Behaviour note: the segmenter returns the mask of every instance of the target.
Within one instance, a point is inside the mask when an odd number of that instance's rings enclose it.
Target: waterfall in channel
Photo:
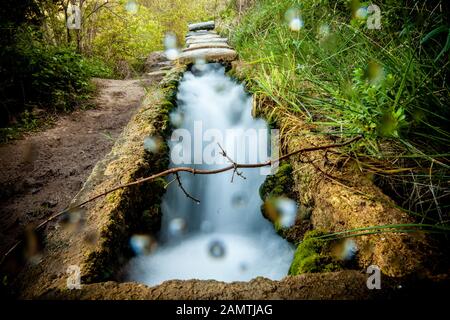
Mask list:
[[[259,196],[259,188],[266,177],[258,168],[240,170],[245,179],[235,174],[231,183],[233,171],[210,175],[180,174],[182,184],[188,193],[200,200],[200,204],[187,197],[175,180],[171,184],[162,200],[162,227],[157,237],[158,245],[150,254],[137,256],[131,260],[127,268],[127,280],[136,281],[155,286],[169,279],[213,279],[223,281],[246,281],[259,276],[280,280],[287,274],[293,255],[293,246],[276,234],[273,225],[262,216],[260,209],[262,202]],[[176,129],[169,144],[171,151],[171,167],[188,166],[198,169],[215,169],[231,164],[220,152],[218,141],[231,159],[240,163],[250,163],[266,161],[270,142],[263,132],[268,132],[266,123],[261,119],[254,119],[251,114],[252,98],[245,92],[244,88],[226,75],[224,67],[218,64],[195,65],[192,71],[187,71],[179,85],[177,97],[178,108],[170,117]],[[248,132],[258,134],[257,144],[248,140]],[[180,159],[189,159],[189,164],[179,163]]]

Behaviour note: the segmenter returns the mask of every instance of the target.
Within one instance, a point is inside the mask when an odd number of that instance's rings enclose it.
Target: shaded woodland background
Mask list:
[[[0,91],[0,128],[17,123],[26,128],[31,129],[38,125],[35,113],[42,109],[50,111],[69,111],[82,102],[93,89],[89,79],[93,77],[114,78],[129,78],[141,73],[145,60],[149,53],[163,49],[163,37],[168,32],[175,33],[178,39],[183,41],[188,22],[200,20],[213,19],[215,14],[224,1],[148,0],[131,1],[125,0],[9,0],[2,2],[0,9],[1,46],[0,57],[1,74]],[[81,29],[67,29],[66,24],[69,10],[74,3],[81,8]],[[2,128],[2,141],[14,137],[14,131]]]

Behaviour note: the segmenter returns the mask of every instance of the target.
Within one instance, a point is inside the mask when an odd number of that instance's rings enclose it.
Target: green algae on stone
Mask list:
[[[338,271],[342,269],[342,263],[331,255],[330,250],[329,242],[316,238],[325,234],[322,232],[317,230],[313,230],[306,233],[302,242],[298,246],[295,253],[294,258],[289,270],[289,275],[297,275],[305,273],[324,272]]]
[[[293,191],[292,193],[294,182],[292,176],[292,166],[287,162],[281,162],[279,167],[276,173],[272,176],[268,176],[264,182],[261,186],[259,190],[260,197],[264,201],[270,198],[284,196],[293,198]]]
[[[160,203],[165,190],[166,182],[161,178],[149,182],[116,191],[108,195],[100,208],[96,208],[98,214],[103,215],[100,236],[94,249],[86,252],[82,265],[82,282],[87,283],[98,282],[112,279],[120,266],[132,256],[132,252],[129,246],[129,237],[136,233],[155,233],[160,229],[162,213]],[[170,114],[176,107],[176,95],[178,82],[181,77],[182,73],[174,71],[166,83],[154,88],[152,92],[148,94],[142,108],[131,121],[112,150],[120,155],[125,153],[124,161],[112,160],[108,165],[111,176],[115,177],[122,184],[137,180],[165,170],[169,164],[169,148],[166,139],[171,134]],[[145,149],[142,141],[149,136],[161,142],[158,149],[153,152]]]

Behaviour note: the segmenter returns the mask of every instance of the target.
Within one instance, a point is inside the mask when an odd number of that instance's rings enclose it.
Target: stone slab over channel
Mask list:
[[[221,36],[217,34],[207,33],[206,34],[194,35],[190,36],[186,36],[186,41],[188,42],[197,39],[211,39],[220,38]]]
[[[179,56],[179,61],[184,64],[196,63],[194,62],[199,59],[203,59],[207,62],[226,62],[235,60],[237,58],[237,54],[234,50],[225,48],[206,48],[202,49],[198,49],[190,51],[184,52]]]
[[[194,36],[205,35],[217,35],[217,32],[215,31],[201,30],[203,31],[198,31],[188,32],[186,36],[186,38]]]
[[[165,184],[155,182],[118,190],[85,206],[83,212],[83,229],[59,228],[55,225],[50,226],[41,263],[27,265],[18,277],[20,298],[63,299],[341,299],[381,299],[405,297],[401,288],[409,288],[409,296],[431,298],[439,295],[449,284],[449,276],[414,278],[403,274],[413,270],[409,265],[399,271],[388,266],[401,251],[399,246],[387,249],[385,241],[378,241],[370,259],[364,260],[362,264],[374,262],[389,274],[383,274],[381,290],[370,290],[367,286],[368,276],[363,268],[333,272],[304,274],[296,276],[287,276],[279,282],[259,277],[248,282],[236,282],[228,283],[212,280],[171,280],[153,287],[131,282],[121,283],[110,281],[129,257],[124,254],[130,235],[145,230],[159,231],[161,214],[159,205]],[[169,114],[172,107],[178,82],[186,70],[186,66],[174,64],[159,84],[154,85],[108,155],[96,165],[87,181],[72,203],[79,203],[114,187],[161,171],[168,166],[166,145],[157,153],[145,152],[144,139],[165,132],[169,134]],[[394,209],[388,210],[379,203],[356,199],[353,208],[340,199],[355,197],[346,189],[331,189],[331,183],[316,178],[311,164],[298,163],[295,172],[310,173],[307,179],[295,183],[303,191],[302,197],[310,196],[316,203],[312,214],[314,227],[323,227],[339,225],[338,221],[345,221],[344,228],[349,229],[359,227],[356,223],[365,223],[372,216],[385,216],[384,223],[403,223],[401,219],[393,221],[392,217],[399,214]],[[180,60],[189,63],[199,56],[208,61],[230,61],[237,58],[236,52],[228,48],[206,47],[191,48],[191,51],[184,52]],[[307,146],[325,144],[324,137],[302,135],[291,139],[292,151]],[[67,266],[80,266],[82,284],[79,290],[67,289]],[[146,72],[158,72],[158,67],[171,65],[165,62],[161,53],[155,53],[146,61]],[[393,238],[396,243],[403,244],[407,242],[415,245],[414,238]],[[359,184],[357,189],[373,194],[373,187]],[[323,155],[311,153],[312,159],[323,159]],[[352,221],[345,220],[345,214],[352,216]],[[315,194],[322,194],[322,202]],[[301,198],[303,204],[307,199]]]
[[[186,41],[187,45],[189,45],[201,43],[227,43],[229,39],[225,38],[209,38],[211,39],[205,38],[194,38],[196,39],[191,39]]]
[[[228,43],[228,39],[219,35],[213,30],[215,27],[214,21],[209,21],[207,22],[202,22],[189,25],[189,31],[186,37],[186,46],[178,58],[178,62],[185,64],[195,63],[196,60],[201,59],[206,61],[204,62],[231,62],[237,59],[237,53]]]
[[[231,48],[228,44],[224,43],[197,43],[199,44],[194,44],[190,46],[187,48],[183,49],[183,52],[194,51],[192,50],[202,49],[221,48],[231,49]]]
[[[15,290],[19,298],[26,299],[37,298],[50,290],[67,288],[67,271],[69,266],[78,266],[83,286],[95,282],[101,282],[113,278],[115,273],[122,267],[129,257],[128,248],[129,239],[132,234],[159,230],[161,214],[159,206],[164,190],[164,185],[158,181],[117,190],[105,197],[101,197],[85,205],[80,212],[83,221],[82,226],[64,227],[58,224],[49,226],[40,264],[27,264],[17,278]],[[73,200],[72,205],[80,203],[116,186],[135,181],[143,177],[165,170],[168,166],[167,149],[163,144],[157,152],[145,151],[144,142],[147,137],[157,137],[163,142],[165,138],[161,135],[168,134],[169,113],[176,90],[175,85],[185,71],[184,66],[176,66],[166,74],[160,82],[152,85],[137,111],[116,141],[110,153],[96,165],[83,187]]]
[[[213,21],[209,21],[205,22],[202,22],[190,24],[188,26],[189,31],[206,30],[213,30],[215,27],[215,22]]]

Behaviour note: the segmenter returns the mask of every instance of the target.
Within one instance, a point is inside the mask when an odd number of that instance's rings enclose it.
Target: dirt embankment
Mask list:
[[[96,163],[109,152],[116,139],[139,105],[145,92],[144,87],[147,83],[140,80],[123,80],[93,79],[99,91],[92,103],[96,108],[85,110],[79,110],[59,118],[53,127],[47,130],[30,134],[23,139],[0,145],[0,183],[2,187],[0,193],[0,232],[2,236],[0,240],[0,252],[3,253],[9,249],[22,234],[26,226],[39,223],[55,213],[65,208],[80,189]]]
[[[312,229],[330,233],[377,226],[414,223],[414,218],[403,210],[376,186],[371,175],[361,171],[355,161],[340,153],[338,148],[328,150],[319,150],[291,157],[289,161],[292,166],[292,177],[295,182],[295,191],[298,203],[308,214],[297,218],[296,225],[285,231],[291,241],[298,243],[303,239],[306,224]],[[387,232],[382,234],[370,234],[354,237],[358,251],[356,256],[357,267],[363,270],[371,265],[379,266],[383,274],[392,277],[403,277],[413,274],[425,277],[431,274],[447,273],[443,252],[427,234],[418,232],[404,233]],[[275,103],[261,96],[255,96],[254,112],[259,116],[276,120],[276,125],[280,130],[283,152],[288,153],[305,148],[341,143],[343,141],[334,141],[324,135],[317,134],[317,128],[312,124],[305,122],[285,108],[279,107],[275,119],[273,112]],[[237,60],[233,64],[232,75],[244,80],[246,73],[251,66]],[[364,230],[358,233],[370,233],[371,230]]]
[[[55,288],[43,294],[40,298],[47,299],[126,300],[130,299],[137,300],[208,300],[212,299],[235,300],[241,299],[248,300],[284,299],[289,300],[298,300],[337,299],[342,300],[410,298],[442,298],[449,283],[449,279],[431,278],[426,280],[408,279],[394,279],[383,277],[382,290],[369,290],[366,285],[367,274],[352,270],[346,270],[337,272],[321,273],[309,273],[296,276],[288,276],[280,281],[275,281],[262,277],[258,277],[247,282],[236,282],[228,283],[212,280],[171,280],[154,287],[150,287],[133,282],[119,283],[112,281],[83,285],[80,290],[70,290]]]
[[[49,289],[66,286],[68,267],[79,266],[81,273],[81,280],[83,284],[111,279],[126,260],[129,253],[128,241],[131,234],[159,228],[160,215],[158,195],[164,191],[164,184],[159,180],[152,183],[118,190],[87,205],[80,209],[72,209],[57,219],[47,224],[45,229],[37,235],[40,239],[41,251],[19,267],[13,265],[20,259],[20,250],[16,250],[17,254],[10,255],[2,267],[13,266],[4,272],[8,275],[8,294],[21,298],[36,298]],[[78,187],[64,205],[80,203],[118,185],[134,181],[151,173],[162,171],[168,164],[165,154],[165,144],[162,136],[169,123],[169,112],[171,104],[163,92],[175,92],[170,81],[163,86],[169,89],[163,90],[159,83],[162,75],[158,75],[158,81],[153,81],[149,86],[144,99],[136,99],[137,105],[129,115],[131,119],[128,123],[119,129],[120,133],[107,154],[90,169],[90,174],[85,181],[80,191]],[[155,153],[147,152],[144,146],[144,142],[149,136],[161,142],[161,152]],[[8,273],[12,268],[14,272],[21,271],[16,275]],[[96,144],[91,139],[90,144]]]

